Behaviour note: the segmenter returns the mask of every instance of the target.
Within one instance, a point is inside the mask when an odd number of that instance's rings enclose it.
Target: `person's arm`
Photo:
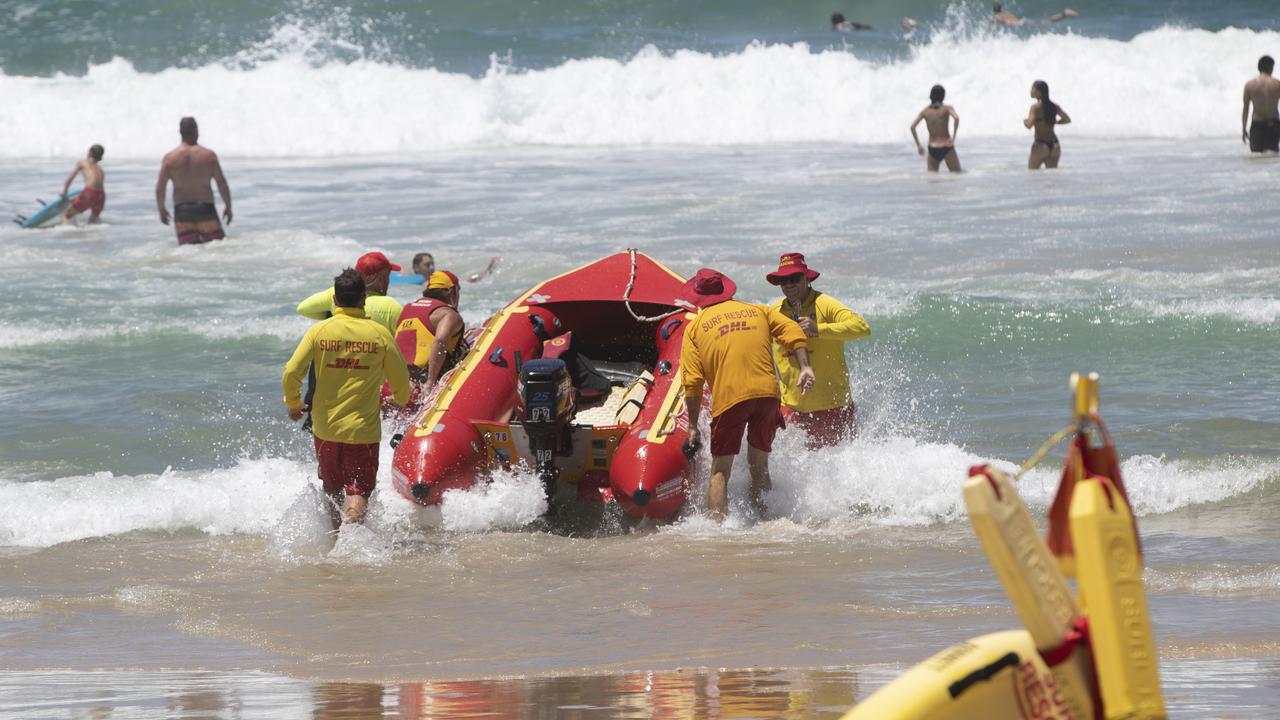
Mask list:
[[[411,394],[411,387],[407,364],[398,349],[390,332],[379,325],[380,334],[383,345],[383,368],[388,383],[392,391],[392,399],[397,405],[404,406],[409,401]]]
[[[794,352],[798,348],[807,348],[807,335],[798,323],[771,306],[759,306],[764,313],[772,337],[790,352]]]
[[[815,378],[814,372],[810,366],[806,335],[799,324],[784,315],[769,305],[763,308],[773,338],[795,356],[801,370],[797,380],[797,385],[804,393],[814,384]]]
[[[333,289],[329,289],[318,292],[303,300],[295,309],[298,314],[313,320],[322,320],[332,316],[333,304]]]
[[[169,170],[166,162],[163,160],[156,183],[155,192],[156,206],[159,214],[159,218],[162,224],[168,225],[170,221],[170,216],[165,206],[166,198],[167,186],[170,180]]]
[[[83,161],[78,161],[70,174],[65,181],[63,190],[60,194],[63,199],[67,199],[67,194],[74,179],[82,170]]]
[[[958,114],[952,106],[947,106],[948,113],[953,121],[953,128],[951,134],[951,139],[953,146],[957,138],[960,121]]]
[[[231,224],[233,217],[231,193],[227,182],[224,176],[217,156],[213,153],[213,178],[224,204],[224,209],[223,216],[227,224]]]
[[[793,351],[800,368],[800,372],[797,378],[796,385],[800,389],[802,394],[806,393],[815,383],[816,379],[815,374],[810,364],[808,351],[806,347],[798,347]]]
[[[919,140],[917,132],[917,127],[923,119],[923,111],[917,115],[910,128],[911,133],[917,147],[918,155],[924,155],[925,151]]]
[[[467,282],[476,282],[486,277],[491,274],[501,260],[500,256],[493,256],[490,260],[485,269],[477,273],[472,274],[467,278]]]
[[[1067,113],[1059,106],[1057,108],[1057,119],[1056,124],[1062,125],[1071,124],[1071,119]]]
[[[1243,96],[1243,107],[1241,120],[1242,126],[1242,143],[1249,144],[1248,123],[1251,99],[1248,85],[1246,85]]]
[[[817,327],[817,334],[818,338],[847,341],[859,339],[870,335],[869,325],[864,318],[848,309],[845,305],[823,293],[818,300],[820,312]]]
[[[291,419],[298,420],[308,408],[301,396],[302,383],[307,374],[312,358],[311,358],[317,326],[308,330],[296,348],[290,359],[286,363],[282,377],[283,399]]]
[[[1036,118],[1036,110],[1038,106],[1037,104],[1033,104],[1030,109],[1028,116],[1024,121],[1024,126],[1029,129],[1034,126]]]
[[[428,362],[427,377],[423,390],[430,391],[440,377],[442,368],[448,353],[448,341],[463,330],[464,325],[460,316],[455,310],[441,308],[436,312],[444,312],[444,315],[437,324]]]

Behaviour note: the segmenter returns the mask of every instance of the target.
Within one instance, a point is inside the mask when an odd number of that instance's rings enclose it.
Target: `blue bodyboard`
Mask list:
[[[46,227],[60,220],[62,215],[70,205],[72,200],[79,194],[80,190],[75,190],[67,194],[65,199],[60,196],[52,202],[44,203],[41,208],[31,215],[26,217],[19,216],[14,220],[24,229],[33,229]]]

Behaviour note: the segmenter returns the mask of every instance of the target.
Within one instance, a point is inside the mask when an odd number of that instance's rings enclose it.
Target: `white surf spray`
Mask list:
[[[260,50],[201,67],[142,72],[120,57],[88,68],[83,76],[30,77],[0,74],[0,96],[23,99],[0,106],[0,126],[7,130],[0,157],[75,157],[94,141],[105,144],[111,157],[156,157],[177,143],[177,119],[192,114],[200,120],[203,140],[226,156],[280,157],[403,154],[478,147],[755,144],[800,142],[907,143],[906,127],[935,83],[942,83],[962,115],[965,135],[1030,140],[1021,122],[1030,104],[1030,81],[1044,78],[1075,121],[1063,135],[1107,139],[1232,137],[1238,132],[1233,113],[1258,57],[1280,45],[1280,32],[1228,28],[1217,32],[1164,26],[1124,41],[1064,34],[938,33],[900,60],[863,59],[856,49],[815,51],[805,44],[753,44],[729,54],[647,48],[627,59],[575,58],[552,68],[525,71],[495,56],[481,77],[370,59],[322,60],[311,54],[307,31],[284,25]],[[91,131],[81,121],[86,108],[97,118]]]

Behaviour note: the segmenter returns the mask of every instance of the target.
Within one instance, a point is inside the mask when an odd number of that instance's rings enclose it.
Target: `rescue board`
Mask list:
[[[393,273],[389,276],[390,280],[390,284],[415,284],[420,285],[425,282],[425,278],[419,274],[405,274]]]
[[[55,200],[47,203],[41,200],[36,201],[42,203],[42,207],[30,216],[17,216],[14,221],[23,229],[37,229],[47,227],[59,221],[62,215],[71,204],[72,200],[79,194],[81,190],[73,190],[64,199],[61,195]]]

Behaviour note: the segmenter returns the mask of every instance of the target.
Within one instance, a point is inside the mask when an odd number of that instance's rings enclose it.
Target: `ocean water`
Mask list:
[[[985,3],[864,3],[844,14],[878,27],[870,33],[831,33],[828,4],[611,2],[586,3],[0,3],[0,188],[0,213],[26,213],[51,196],[90,143],[105,144],[108,202],[102,226],[0,232],[0,503],[0,715],[16,717],[445,717],[484,712],[503,717],[836,716],[905,667],[956,641],[1018,623],[965,520],[960,491],[969,464],[1018,465],[1067,419],[1066,374],[1094,370],[1144,537],[1146,578],[1171,715],[1261,717],[1280,709],[1280,259],[1271,198],[1280,160],[1250,156],[1238,138],[1239,95],[1260,54],[1280,52],[1280,30],[1269,3],[1081,3],[1079,20],[997,32],[982,21]],[[686,274],[710,265],[734,277],[747,300],[775,297],[764,278],[781,252],[801,250],[824,275],[816,284],[868,318],[873,336],[847,345],[863,433],[845,446],[813,453],[785,431],[776,446],[769,516],[752,520],[740,505],[747,468],[736,468],[731,522],[717,529],[700,514],[706,487],[673,525],[637,530],[587,510],[553,526],[537,518],[541,491],[530,478],[513,475],[424,511],[380,489],[367,525],[326,536],[309,442],[283,415],[278,374],[307,323],[292,307],[371,248],[405,265],[420,250],[462,273],[503,257],[495,276],[462,289],[463,317],[475,325],[535,281],[631,246]],[[219,152],[236,201],[227,241],[181,248],[154,214],[154,174],[183,114],[200,119],[203,142]],[[961,176],[926,175],[906,128],[938,81],[961,116]],[[1062,128],[1063,169],[1028,174],[1027,86],[1043,77],[1075,122]],[[1056,452],[1021,485],[1034,513],[1044,512],[1056,485]],[[1061,8],[1023,1],[1009,9],[1035,19]],[[921,21],[913,34],[895,30],[904,13]]]

